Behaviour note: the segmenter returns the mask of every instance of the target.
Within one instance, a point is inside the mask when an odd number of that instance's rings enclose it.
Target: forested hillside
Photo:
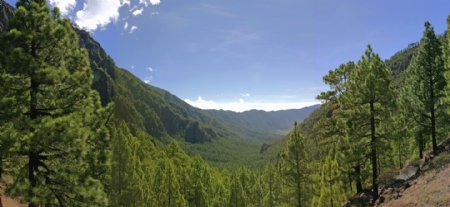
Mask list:
[[[428,161],[446,148],[439,143],[448,137],[450,83],[450,32],[439,38],[431,26],[427,21],[421,42],[409,46],[386,61],[382,60],[370,44],[360,60],[347,62],[330,71],[322,80],[331,88],[316,97],[324,104],[300,110],[273,112],[252,111],[239,114],[221,111],[204,111],[190,106],[169,92],[146,84],[124,69],[120,69],[95,40],[61,16],[58,8],[51,10],[45,0],[19,0],[15,9],[0,0],[0,116],[0,174],[3,191],[7,196],[19,199],[31,207],[44,206],[268,206],[342,206],[352,196],[348,205],[371,205],[381,201],[380,192],[398,182],[405,182],[398,176],[405,163],[414,163],[423,158]],[[283,140],[274,139],[277,133],[289,129],[289,121],[292,128]]]
[[[89,57],[90,65],[94,75],[93,88],[98,91],[103,107],[109,103],[114,102],[114,113],[116,119],[125,121],[132,131],[144,131],[153,137],[157,143],[169,143],[171,139],[176,139],[181,142],[181,146],[191,154],[199,154],[210,162],[220,166],[226,165],[231,166],[236,166],[240,164],[260,162],[261,158],[260,150],[265,144],[286,134],[294,120],[301,121],[311,112],[311,108],[276,112],[246,112],[246,116],[238,121],[231,119],[222,119],[230,113],[223,111],[219,112],[205,111],[192,107],[177,97],[164,90],[148,85],[127,71],[116,66],[114,62],[98,43],[85,31],[73,27],[79,37],[79,45],[87,50]],[[2,17],[0,21],[0,25],[6,25],[7,21],[13,16],[13,7],[2,1]]]

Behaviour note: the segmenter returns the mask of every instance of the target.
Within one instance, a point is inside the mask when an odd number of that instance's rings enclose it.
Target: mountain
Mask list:
[[[3,31],[6,25],[6,24],[12,16],[14,11],[14,8],[8,4],[3,0],[0,0],[0,31]]]
[[[320,105],[313,105],[305,108],[288,110],[274,111],[268,112],[260,110],[254,110],[242,112],[241,113],[229,111],[219,110],[207,110],[207,112],[222,121],[236,128],[244,130],[250,130],[256,132],[271,133],[280,134],[284,134],[292,128],[294,122],[301,122],[311,114],[312,112],[320,107]]]
[[[256,166],[258,162],[262,162],[268,155],[263,154],[261,149],[269,146],[272,141],[291,128],[294,121],[303,121],[317,106],[300,109],[272,112],[257,111],[255,110],[242,113],[237,113],[228,111],[202,110],[191,106],[169,92],[145,83],[125,69],[117,67],[114,61],[104,50],[98,42],[93,39],[89,33],[73,26],[79,37],[80,47],[85,48],[89,54],[90,64],[94,74],[93,88],[97,90],[101,98],[102,106],[114,102],[114,113],[115,121],[125,122],[134,134],[143,131],[150,135],[156,144],[164,144],[173,139],[178,140],[183,148],[190,154],[199,154],[212,163],[219,165],[234,165],[247,164]],[[0,0],[0,32],[4,30],[9,20],[14,14],[14,8],[2,0]]]

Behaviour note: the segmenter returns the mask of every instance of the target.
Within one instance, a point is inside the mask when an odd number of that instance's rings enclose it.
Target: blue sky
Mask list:
[[[410,43],[418,41],[422,35],[424,22],[428,20],[434,26],[437,33],[443,33],[446,27],[445,21],[450,12],[450,0],[376,0],[213,0],[50,0],[51,4],[61,6],[65,15],[91,32],[95,38],[113,58],[119,66],[129,70],[144,81],[169,91],[193,105],[203,108],[219,108],[238,111],[253,109],[275,110],[279,109],[298,108],[317,102],[314,98],[320,91],[327,90],[321,78],[330,70],[350,60],[358,61],[369,43],[382,58],[386,59]],[[6,0],[11,3],[16,1]]]

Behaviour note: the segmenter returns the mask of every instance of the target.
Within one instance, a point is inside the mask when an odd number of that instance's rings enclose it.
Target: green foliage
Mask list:
[[[444,88],[446,85],[446,81],[444,77],[444,71],[445,71],[441,48],[441,43],[434,33],[434,31],[430,24],[426,21],[424,34],[420,42],[418,50],[413,59],[408,69],[408,73],[407,80],[410,84],[405,84],[405,90],[408,97],[409,107],[414,116],[413,118],[422,128],[420,130],[430,136],[432,140],[433,151],[437,151],[437,129],[438,125],[443,125],[442,121],[444,113],[442,113],[444,109],[441,99],[444,95]]]
[[[308,155],[305,148],[305,141],[303,135],[298,131],[297,122],[295,124],[293,132],[291,132],[289,141],[285,150],[282,154],[282,170],[284,182],[292,189],[292,198],[294,198],[294,202],[292,202],[292,205],[299,206],[303,206],[308,205],[310,198],[308,186],[311,186],[310,171],[308,161]]]
[[[57,9],[50,11],[45,0],[30,1],[22,0],[17,3],[18,7],[5,32],[0,34],[0,47],[2,51],[0,58],[0,79],[2,92],[0,102],[2,145],[2,155],[7,155],[4,162],[8,165],[7,174],[13,177],[13,182],[7,186],[7,192],[28,202],[29,206],[51,205],[72,206],[105,206],[107,201],[103,184],[108,180],[109,162],[109,153],[107,149],[109,144],[109,134],[105,127],[110,109],[101,107],[98,94],[90,88],[92,80],[92,74],[90,69],[86,51],[78,47],[78,38],[67,19],[61,19]]]
[[[44,0],[19,1],[15,18],[9,23],[0,18],[0,30],[7,29],[0,37],[0,91],[0,174],[6,174],[13,177],[7,192],[26,201],[32,206],[202,206],[341,206],[349,194],[358,193],[371,184],[376,194],[378,182],[388,182],[407,159],[417,156],[413,147],[419,146],[419,154],[427,148],[427,139],[432,133],[432,113],[428,110],[435,107],[436,119],[436,136],[445,136],[445,116],[441,116],[448,105],[448,86],[450,63],[450,36],[447,31],[441,44],[428,23],[420,44],[411,45],[384,62],[369,48],[358,63],[348,62],[329,72],[322,80],[331,88],[317,97],[325,103],[316,110],[317,106],[303,110],[272,112],[252,111],[240,114],[222,111],[204,111],[194,108],[167,92],[144,83],[127,71],[117,68],[114,62],[88,33],[80,30],[73,31],[69,22],[60,18],[58,10],[50,12]],[[296,125],[285,139],[273,142],[280,130],[288,130],[288,124],[309,114],[302,124]],[[114,102],[113,117],[111,107],[101,108],[99,95],[90,88],[98,90],[103,105]],[[436,162],[440,165],[448,162],[447,156]],[[225,169],[212,168],[211,163]],[[447,84],[447,93],[442,91]]]
[[[448,84],[450,81],[450,14],[449,17],[447,19],[447,28],[443,41],[443,58],[445,70],[446,71],[444,75],[447,83],[445,90],[445,96],[444,101],[446,104],[450,103],[450,84]],[[448,113],[446,114],[450,114],[450,109],[447,108],[446,112]]]
[[[343,187],[342,177],[338,163],[335,159],[334,161],[331,156],[327,156],[324,162],[321,167],[320,172],[319,196],[315,197],[312,204],[314,206],[320,207],[331,206],[342,206],[346,199],[345,190],[344,185]]]

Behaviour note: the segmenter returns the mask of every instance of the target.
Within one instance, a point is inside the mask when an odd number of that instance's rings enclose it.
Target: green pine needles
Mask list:
[[[107,202],[104,184],[107,178],[109,154],[107,148],[109,140],[108,132],[105,127],[108,109],[101,108],[97,92],[91,89],[92,75],[86,51],[78,47],[78,38],[67,19],[61,19],[57,9],[50,12],[46,1],[36,1],[22,0],[17,3],[16,15],[9,23],[6,31],[0,35],[0,45],[2,49],[0,57],[0,79],[2,92],[0,102],[2,145],[2,155],[7,155],[4,160],[5,170],[13,178],[7,189],[8,193],[27,202],[30,207],[41,206],[104,206]]]

